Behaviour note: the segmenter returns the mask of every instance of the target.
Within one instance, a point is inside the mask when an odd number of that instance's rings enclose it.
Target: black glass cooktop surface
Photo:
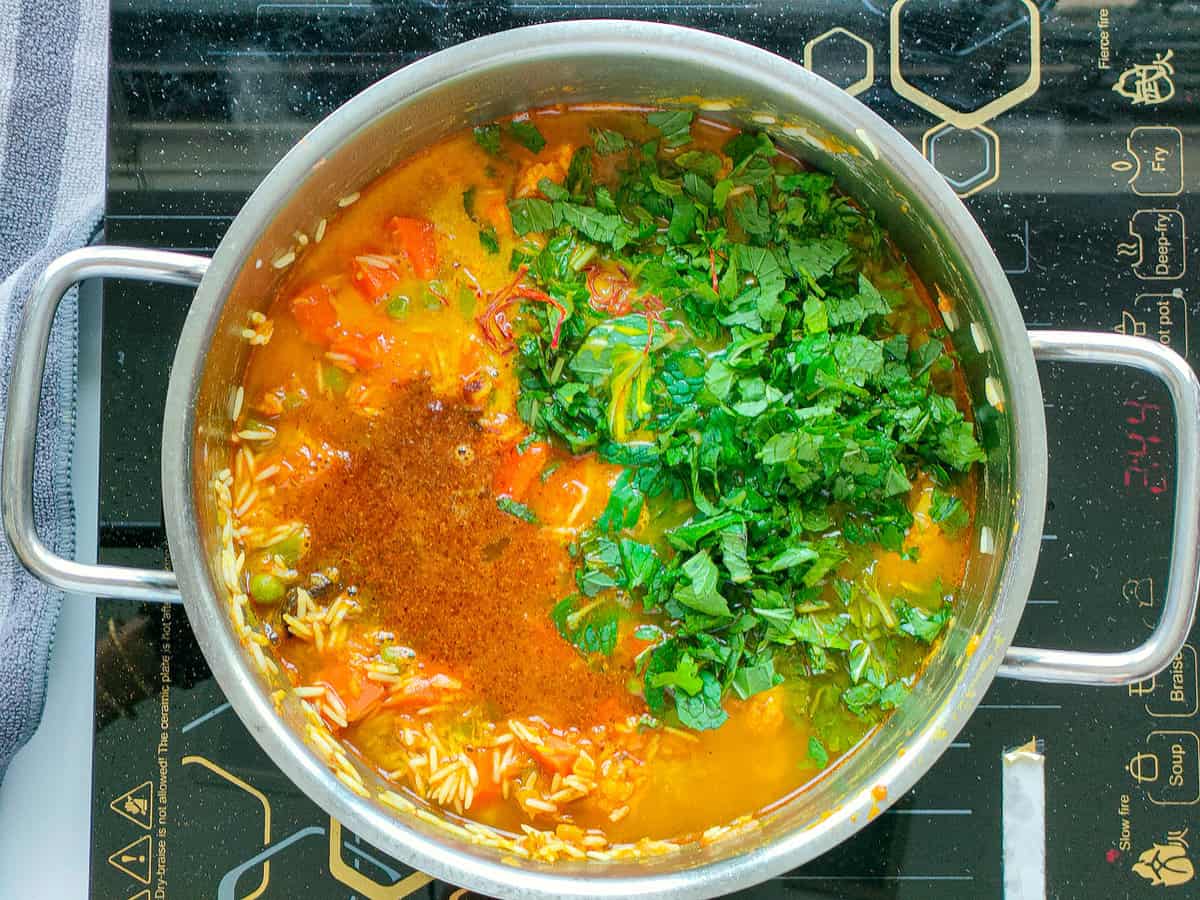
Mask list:
[[[235,2],[142,0],[113,3],[107,241],[210,254],[248,193],[289,146],[345,99],[396,68],[478,35],[531,23],[586,17],[634,17],[691,25],[749,41],[808,66],[856,95],[905,133],[962,196],[996,250],[1030,328],[1113,330],[1154,338],[1191,357],[1200,264],[1187,222],[1198,215],[1200,5],[1174,2],[1031,2],[943,3],[897,0],[793,4],[768,0],[645,3],[507,2]],[[939,762],[909,795],[843,845],[805,866],[747,892],[747,897],[1004,897],[1002,752],[1037,736],[1045,750],[1046,893],[1057,898],[1136,897],[1194,890],[1200,854],[1200,706],[1196,634],[1167,672],[1132,687],[1089,688],[997,681]],[[95,897],[449,897],[456,889],[412,871],[333,822],[280,775],[230,710],[197,649],[182,607],[100,600],[97,617],[92,890]],[[1113,368],[1042,365],[1049,442],[1050,501],[1035,583],[1018,643],[1094,650],[1128,647],[1149,633],[1165,590],[1174,485],[1172,419],[1164,392],[1148,378]],[[190,300],[188,290],[126,282],[104,286],[100,554],[106,562],[168,566],[159,487],[159,428],[174,345]]]

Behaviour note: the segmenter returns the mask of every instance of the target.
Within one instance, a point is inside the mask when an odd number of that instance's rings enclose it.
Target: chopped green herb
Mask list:
[[[305,529],[300,527],[275,543],[266,548],[267,553],[274,556],[278,556],[289,566],[294,566],[304,555],[307,551],[310,539],[309,535]]]
[[[591,129],[591,136],[596,152],[602,156],[606,156],[621,152],[629,148],[630,144],[627,138],[619,132],[605,129]]]
[[[506,496],[497,499],[497,505],[501,511],[520,519],[531,524],[538,524],[538,519],[535,513],[526,505]]]
[[[547,143],[541,133],[533,123],[528,121],[514,121],[509,124],[509,132],[514,139],[532,153],[539,153]]]
[[[956,534],[970,523],[970,515],[965,505],[959,498],[935,488],[932,492],[930,511],[930,515],[934,522],[938,523],[946,533],[952,536]]]
[[[510,202],[514,231],[545,238],[516,250],[512,265],[567,311],[561,321],[549,304],[526,305],[515,335],[519,414],[538,437],[623,467],[601,514],[573,543],[577,592],[555,615],[572,644],[596,647],[576,626],[623,607],[638,612],[640,637],[654,644],[639,656],[640,687],[652,714],[697,729],[717,727],[725,720],[724,697],[751,698],[778,685],[820,734],[809,753],[822,768],[904,699],[918,659],[945,628],[954,609],[948,602],[930,614],[934,597],[876,581],[869,562],[883,550],[914,557],[906,543],[915,483],[937,482],[930,514],[946,533],[969,524],[965,503],[952,494],[957,479],[985,456],[974,425],[958,407],[944,375],[952,361],[938,338],[921,343],[921,307],[909,292],[907,268],[870,214],[845,200],[826,173],[796,171],[764,135],[738,135],[718,154],[690,147],[692,113],[662,110],[646,117],[662,138],[635,148],[618,132],[592,131],[592,144],[576,151],[563,184],[543,180],[538,197]],[[622,305],[611,312],[595,305],[590,283],[597,271],[623,273]],[[655,540],[644,531],[663,509],[675,510]],[[594,160],[628,149],[613,175]],[[867,573],[848,581],[847,560]]]
[[[494,227],[489,226],[479,230],[479,240],[484,249],[490,254],[498,254],[500,249],[497,234]]]
[[[611,655],[617,642],[619,617],[619,607],[610,601],[600,600],[591,600],[570,596],[559,602],[551,611],[551,618],[561,636],[586,655],[594,654]]]
[[[932,642],[940,633],[948,621],[952,613],[952,609],[948,606],[944,606],[932,614],[928,614],[916,607],[899,600],[894,604],[899,617],[899,631],[926,643]]]
[[[478,299],[475,291],[469,287],[464,285],[459,288],[458,297],[458,304],[461,315],[465,318],[469,318],[474,314]]]
[[[664,142],[667,147],[676,147],[690,142],[691,138],[690,128],[693,117],[693,112],[682,110],[666,110],[650,113],[647,118],[650,125],[658,129],[662,134]]]
[[[489,124],[473,128],[473,133],[476,143],[489,154],[494,156],[500,154],[500,142],[501,134],[499,124]]]
[[[545,232],[550,230],[557,224],[553,206],[547,201],[537,198],[523,198],[514,200],[508,202],[514,232],[518,235],[522,235],[532,232]]]
[[[828,765],[829,759],[829,754],[822,742],[817,736],[814,735],[809,737],[808,750],[808,756],[818,768],[823,769]]]

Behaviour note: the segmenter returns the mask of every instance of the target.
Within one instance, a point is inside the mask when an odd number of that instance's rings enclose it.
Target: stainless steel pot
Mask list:
[[[3,523],[19,558],[40,579],[70,591],[136,599],[183,599],[191,625],[223,690],[248,728],[283,771],[330,814],[376,845],[432,875],[485,893],[525,897],[709,896],[742,888],[804,863],[855,832],[926,772],[970,716],[995,674],[1027,680],[1095,685],[1132,682],[1155,674],[1179,651],[1192,623],[1196,604],[1200,531],[1200,384],[1184,360],[1154,342],[1110,334],[1026,331],[1004,274],[978,227],[938,173],[899,134],[860,103],[806,70],[764,51],[720,36],[658,24],[583,21],[526,28],[472,41],[409,66],[358,95],[317,126],[272,170],[238,215],[212,259],[139,249],[98,246],[65,255],[50,266],[34,291],[23,323],[11,389],[2,471]],[[268,696],[275,688],[252,667],[232,628],[218,570],[214,499],[205,485],[228,462],[229,398],[249,350],[239,334],[248,311],[264,306],[284,274],[273,266],[297,229],[307,232],[338,200],[415,151],[459,129],[538,105],[613,100],[693,108],[740,125],[764,129],[791,152],[836,175],[841,187],[877,213],[928,284],[954,303],[948,321],[965,369],[989,456],[978,512],[979,540],[972,553],[958,615],[906,705],[837,770],[743,835],[641,862],[504,865],[495,853],[355,795],[337,780],[304,741],[298,708],[287,703],[279,715]],[[1145,642],[1131,651],[1095,653],[1010,647],[1033,577],[1042,531],[1047,475],[1045,421],[1035,359],[1124,365],[1149,371],[1166,383],[1175,407],[1178,461],[1172,563],[1160,620]],[[92,277],[120,277],[198,286],[171,371],[162,447],[164,505],[174,573],[87,565],[55,557],[40,541],[33,526],[33,429],[51,319],[62,294],[76,281]],[[373,793],[384,785],[364,772]]]

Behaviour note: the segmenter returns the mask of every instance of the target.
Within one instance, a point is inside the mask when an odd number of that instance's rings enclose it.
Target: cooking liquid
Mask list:
[[[526,435],[515,409],[514,357],[496,352],[482,339],[476,317],[488,296],[513,280],[507,263],[516,244],[503,204],[522,183],[556,175],[593,127],[614,128],[638,140],[657,136],[634,110],[546,109],[532,116],[547,145],[537,156],[509,142],[502,157],[486,154],[467,131],[428,149],[379,178],[324,228],[323,240],[304,249],[267,313],[274,329],[268,345],[256,347],[246,373],[244,420],[252,416],[276,430],[273,438],[256,446],[259,472],[274,462],[282,468],[241,521],[258,528],[295,520],[307,526],[306,552],[296,566],[300,578],[334,565],[363,608],[344,647],[330,655],[285,634],[275,607],[259,605],[258,612],[284,636],[275,649],[297,685],[321,681],[322,673],[377,653],[381,642],[412,649],[420,664],[460,680],[469,701],[425,714],[438,729],[468,742],[481,721],[539,717],[552,727],[591,728],[645,712],[633,659],[646,646],[631,636],[640,618],[626,612],[613,658],[589,663],[557,633],[547,613],[574,588],[567,544],[602,511],[620,468],[548,449],[521,499],[539,519],[532,525],[497,508],[497,487],[521,467],[512,447]],[[579,826],[602,828],[613,841],[692,835],[778,802],[821,774],[808,750],[812,726],[806,712],[820,690],[840,691],[847,684],[834,678],[806,680],[801,676],[743,702],[730,694],[725,703],[730,719],[719,729],[678,734],[653,728],[626,737],[638,781],[622,819],[610,820],[616,801],[599,794],[572,803],[565,812]],[[961,581],[970,529],[952,541],[921,517],[908,542],[922,546],[919,565],[867,548],[845,564],[842,575],[855,579],[873,568],[880,587],[915,604],[927,603],[935,580],[952,588]],[[391,252],[385,225],[393,215],[428,220],[436,227],[437,271],[423,279],[407,268],[381,303],[367,302],[354,283],[354,258]],[[346,372],[329,363],[326,346],[308,338],[291,310],[295,295],[322,285],[343,328],[387,347],[376,368]],[[384,773],[402,768],[405,752],[399,734],[414,712],[376,709],[340,732],[346,742]],[[465,811],[467,818],[515,830],[531,820],[515,803],[496,796]],[[636,536],[647,541],[687,515],[687,509],[651,506]],[[938,319],[914,277],[907,317],[915,329]],[[695,148],[719,150],[731,133],[713,122],[693,126]],[[928,647],[899,641],[899,672],[916,672]],[[829,763],[874,726],[843,710],[846,738]],[[612,178],[615,157],[595,157],[597,181]],[[479,231],[494,226],[499,253],[486,252]]]

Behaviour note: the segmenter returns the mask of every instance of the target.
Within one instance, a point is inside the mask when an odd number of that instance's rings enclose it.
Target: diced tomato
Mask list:
[[[396,216],[390,219],[387,224],[397,250],[403,251],[418,278],[425,279],[431,278],[437,270],[437,251],[435,231],[432,223],[422,219]]]
[[[327,343],[330,333],[339,323],[337,313],[331,301],[333,290],[322,282],[308,288],[294,296],[291,301],[291,310],[299,328],[306,339],[313,343],[322,344]]]
[[[653,638],[644,640],[636,635],[636,625],[632,623],[622,623],[618,636],[617,645],[614,650],[614,659],[631,664],[637,659],[640,654],[656,642]]]
[[[544,178],[556,183],[561,183],[567,174],[575,148],[569,144],[562,144],[552,149],[548,148],[518,174],[514,194],[519,198],[540,195],[540,181]]]
[[[353,700],[343,699],[346,704],[348,722],[355,722],[369,714],[384,697],[384,688],[375,682],[363,679],[361,690]]]
[[[389,349],[388,339],[381,333],[377,332],[367,335],[357,331],[351,332],[342,331],[333,341],[330,347],[331,352],[350,357],[359,370],[372,370],[380,366]]]
[[[357,671],[347,663],[335,662],[326,665],[317,674],[314,682],[334,691],[345,705],[347,721],[352,723],[366,716],[378,706],[385,693],[381,685],[366,678],[364,674]]]
[[[478,771],[478,782],[474,790],[474,798],[471,808],[477,809],[499,799],[501,795],[501,783],[494,778],[493,767],[493,750],[488,748],[471,751],[467,753]]]
[[[562,775],[570,774],[580,751],[575,745],[553,733],[539,734],[540,742],[536,743],[522,741],[523,745],[541,767],[549,772],[556,772]]]
[[[523,500],[547,463],[550,448],[547,443],[531,443],[521,451],[517,445],[507,451],[501,459],[494,475],[493,490],[496,495],[502,497],[506,496],[518,501]]]
[[[365,299],[372,302],[378,302],[386,296],[402,278],[391,264],[383,265],[383,257],[372,257],[372,261],[367,261],[363,256],[353,258],[351,280],[354,286]]]
[[[296,487],[310,486],[338,466],[347,462],[349,458],[348,454],[333,447],[326,442],[317,442],[310,439],[301,437],[278,458],[279,469],[272,479],[275,484]]]
[[[476,209],[480,218],[491,225],[501,234],[510,234],[512,230],[511,223],[511,216],[507,204],[507,197],[505,191],[498,189],[484,189],[478,192],[476,200]]]
[[[456,692],[459,688],[458,682],[441,673],[430,676],[416,676],[403,684],[400,690],[390,695],[383,703],[384,707],[414,710],[437,704],[447,695]]]

